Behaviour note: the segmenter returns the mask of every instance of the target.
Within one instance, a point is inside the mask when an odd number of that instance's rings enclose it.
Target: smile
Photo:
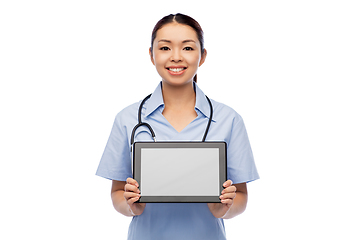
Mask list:
[[[187,68],[185,67],[180,67],[176,68],[170,67],[171,68],[166,68],[170,74],[175,75],[182,75],[180,74],[184,73]]]
[[[169,68],[167,69],[173,72],[179,72],[184,70],[187,68]]]

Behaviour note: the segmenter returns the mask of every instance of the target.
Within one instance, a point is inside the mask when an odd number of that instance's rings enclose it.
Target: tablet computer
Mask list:
[[[139,188],[141,196],[137,202],[220,202],[219,197],[223,188],[222,184],[227,180],[226,155],[226,142],[135,142],[133,148],[133,177],[139,184]]]

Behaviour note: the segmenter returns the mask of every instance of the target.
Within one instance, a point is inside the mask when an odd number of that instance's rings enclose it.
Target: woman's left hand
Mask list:
[[[225,188],[221,193],[220,200],[221,198],[221,203],[208,203],[208,206],[210,210],[215,217],[220,218],[224,216],[229,210],[233,204],[236,196],[236,192],[237,188],[233,185],[231,180],[226,180],[228,181],[224,182],[223,187]]]

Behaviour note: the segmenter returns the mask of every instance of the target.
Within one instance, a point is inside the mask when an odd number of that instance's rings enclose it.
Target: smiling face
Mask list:
[[[152,62],[165,83],[178,86],[186,84],[192,81],[198,69],[198,67],[202,65],[205,60],[206,54],[206,49],[202,55],[201,52],[201,46],[196,33],[190,26],[177,23],[170,23],[165,25],[157,31],[153,44],[153,51],[149,50]]]

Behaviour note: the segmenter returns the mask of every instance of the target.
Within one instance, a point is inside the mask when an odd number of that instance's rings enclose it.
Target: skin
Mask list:
[[[164,116],[175,129],[179,132],[198,116],[194,110],[196,98],[192,82],[198,68],[204,63],[207,53],[206,49],[202,54],[200,43],[194,30],[190,27],[186,25],[175,23],[169,23],[158,30],[157,35],[153,43],[153,50],[149,49],[149,53],[151,60],[157,71],[162,78],[162,88],[165,107],[163,113]],[[220,197],[222,203],[207,203],[208,207],[212,214],[217,218],[230,219],[244,212],[247,202],[247,188],[246,183],[232,184],[231,180],[227,180],[223,185],[224,189]],[[114,207],[119,212],[126,216],[132,216],[141,215],[146,207],[146,203],[135,203],[140,197],[139,185],[135,179],[128,178],[126,182],[113,180],[112,184],[111,195]],[[171,66],[185,67],[185,71],[180,74],[175,74],[168,71]]]
[[[192,83],[195,75],[198,69],[204,62],[207,54],[206,50],[201,55],[201,46],[195,31],[190,26],[175,23],[171,23],[164,26],[158,30],[157,35],[153,43],[153,51],[149,50],[151,60],[162,79],[163,98],[165,104],[165,108],[162,115],[168,120],[175,129],[179,132],[198,116],[194,109],[196,98]],[[169,66],[183,66],[187,68],[182,75],[171,75],[167,69]]]

